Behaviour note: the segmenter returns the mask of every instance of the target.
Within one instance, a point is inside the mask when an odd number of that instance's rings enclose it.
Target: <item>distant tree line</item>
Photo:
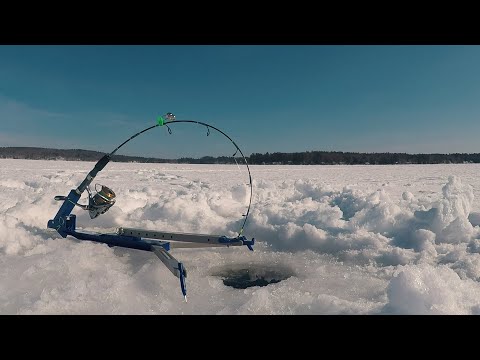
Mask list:
[[[0,147],[0,158],[9,159],[51,160],[82,161],[90,161],[94,162],[99,160],[105,153],[96,151],[77,149],[59,149],[28,147]],[[111,158],[113,162],[126,162],[149,163],[180,163],[203,164],[226,164],[235,163],[234,157],[228,157],[224,156],[218,157],[206,156],[199,158],[193,158],[185,157],[178,159],[171,159],[133,156],[119,155],[115,155]]]
[[[305,151],[307,152],[289,153],[282,153],[278,152],[262,154],[256,153],[252,154],[249,158],[249,163],[254,164],[273,164],[316,165],[321,165],[344,164],[352,165],[361,164],[439,164],[462,163],[480,163],[480,153],[468,154],[457,153],[447,154],[418,154],[396,153],[367,153],[347,152]]]
[[[0,147],[0,158],[20,159],[43,160],[56,160],[79,161],[90,161],[94,162],[99,160],[104,154],[102,152],[78,149],[54,149],[46,148],[24,147]],[[151,158],[132,156],[114,155],[111,161],[118,162],[139,162],[143,163],[152,162],[160,163],[171,162],[177,162],[174,160],[169,159]]]
[[[248,164],[283,165],[323,165],[346,164],[350,165],[361,164],[437,164],[464,163],[480,163],[480,153],[424,154],[390,153],[363,153],[349,152],[307,151],[294,153],[268,152],[264,154],[254,153],[247,157]],[[105,154],[101,152],[78,149],[58,149],[27,147],[0,147],[0,158],[42,160],[97,161]],[[118,162],[161,163],[202,164],[232,164],[236,162],[233,157],[223,156],[218,157],[206,156],[199,158],[184,157],[177,159],[169,159],[118,155],[114,155],[111,161]],[[241,163],[243,160],[236,157],[237,162]]]

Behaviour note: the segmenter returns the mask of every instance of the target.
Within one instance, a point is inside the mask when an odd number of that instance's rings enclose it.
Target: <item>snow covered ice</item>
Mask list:
[[[245,230],[245,236],[256,239],[254,253],[243,247],[196,249],[173,249],[171,253],[187,267],[188,303],[183,302],[178,281],[152,253],[112,247],[102,244],[62,237],[45,225],[56,213],[60,204],[54,200],[54,195],[66,195],[82,181],[94,164],[90,162],[38,161],[0,159],[0,314],[480,314],[480,206],[476,200],[480,198],[479,164],[438,165],[336,166],[251,166],[253,182],[253,205]],[[249,190],[236,165],[202,165],[110,163],[94,181],[106,185],[115,191],[118,201],[108,212],[91,221],[88,212],[76,208],[77,226],[94,231],[111,231],[120,226],[167,231],[217,234],[235,236],[240,228],[249,198]],[[238,288],[225,285],[225,277],[236,272],[240,274],[247,270],[253,276],[280,278],[266,286]],[[80,202],[86,203],[85,193]]]

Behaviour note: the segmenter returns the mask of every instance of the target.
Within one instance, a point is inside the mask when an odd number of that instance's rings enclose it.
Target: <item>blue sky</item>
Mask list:
[[[154,123],[157,116],[169,112],[175,113],[178,119],[198,120],[220,128],[232,137],[247,155],[254,152],[290,152],[316,150],[425,153],[480,152],[480,46],[386,46],[262,45],[94,46],[64,46],[0,46],[0,146],[33,146],[110,151],[134,133]],[[170,138],[164,127],[132,141],[121,153],[147,156],[170,157],[211,154],[222,155],[224,150],[215,144],[218,139],[205,137],[205,130],[195,125],[188,130],[180,130],[180,123]],[[197,133],[203,137],[199,140],[194,137]]]

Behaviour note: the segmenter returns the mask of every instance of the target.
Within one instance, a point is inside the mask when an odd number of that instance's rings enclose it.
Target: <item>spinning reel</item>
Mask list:
[[[86,187],[89,195],[89,201],[88,205],[78,204],[80,203],[74,203],[74,205],[78,206],[84,210],[88,210],[91,219],[95,218],[109,210],[110,207],[114,205],[116,200],[116,196],[114,192],[109,188],[103,185],[97,184],[95,186],[95,193],[92,193],[89,186]],[[68,198],[64,196],[55,196],[54,200],[67,200]]]

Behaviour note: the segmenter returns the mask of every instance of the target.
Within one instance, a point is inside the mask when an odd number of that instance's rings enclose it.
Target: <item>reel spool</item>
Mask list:
[[[93,195],[90,189],[87,185],[87,189],[89,196],[89,201],[88,205],[85,205],[74,202],[71,202],[75,205],[78,206],[84,210],[88,210],[91,220],[106,212],[110,207],[114,205],[116,200],[116,196],[114,192],[109,188],[103,185],[97,184],[95,186],[96,193]],[[55,196],[55,201],[68,200],[67,196]]]
[[[114,205],[116,200],[116,196],[114,192],[109,188],[103,185],[97,184],[95,186],[96,193],[93,196],[88,187],[87,189],[89,196],[89,201],[88,208],[91,219],[95,218],[109,210],[110,207]]]

